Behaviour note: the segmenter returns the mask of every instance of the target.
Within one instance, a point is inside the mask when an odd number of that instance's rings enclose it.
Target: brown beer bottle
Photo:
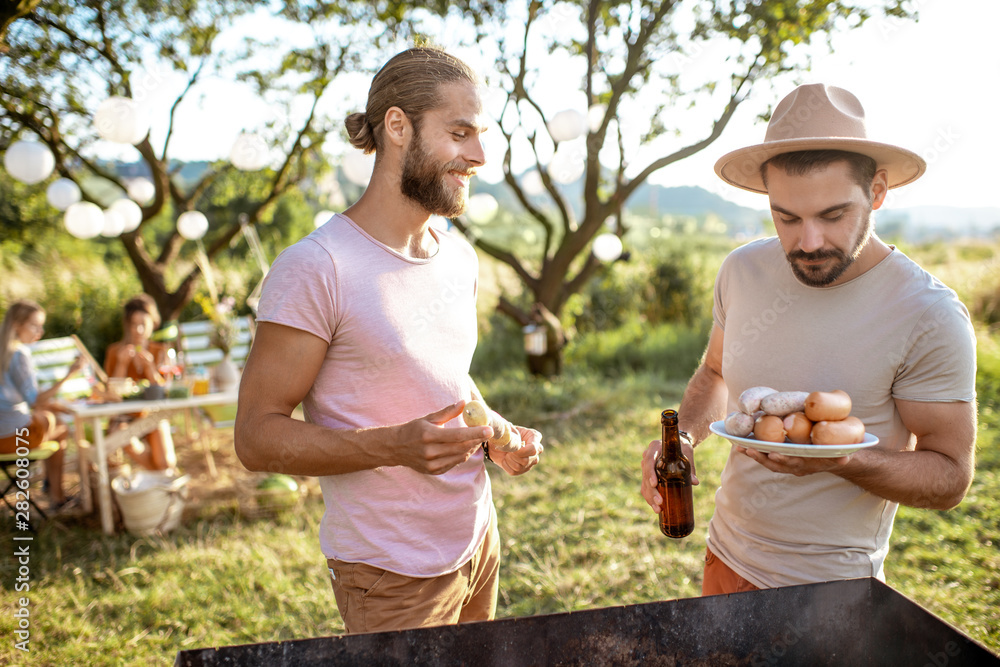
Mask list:
[[[668,409],[661,413],[662,438],[662,452],[655,465],[658,493],[663,500],[662,508],[659,517],[659,526],[662,533],[671,538],[683,538],[693,531],[695,524],[692,489],[691,464],[682,452],[677,410]]]

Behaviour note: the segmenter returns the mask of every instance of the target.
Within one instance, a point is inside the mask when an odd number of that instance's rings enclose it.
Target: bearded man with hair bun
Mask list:
[[[371,179],[361,199],[278,256],[265,282],[258,311],[259,327],[241,382],[235,444],[240,460],[251,470],[318,476],[326,507],[319,535],[340,614],[349,633],[372,632],[491,619],[495,616],[499,567],[499,539],[486,459],[515,476],[536,466],[543,448],[538,431],[517,426],[525,445],[514,453],[496,452],[482,446],[493,433],[489,426],[468,427],[460,418],[468,400],[483,400],[468,372],[477,339],[476,303],[478,262],[475,251],[461,236],[431,227],[431,216],[457,217],[466,207],[470,178],[486,160],[480,138],[485,126],[478,76],[463,62],[439,49],[420,46],[397,54],[373,77],[365,110],[344,120],[352,146],[376,157]],[[301,402],[306,421],[290,416]]]

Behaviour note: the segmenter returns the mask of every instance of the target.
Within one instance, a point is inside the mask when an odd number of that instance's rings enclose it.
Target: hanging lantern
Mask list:
[[[263,138],[256,134],[243,132],[238,135],[231,150],[229,158],[231,163],[238,169],[244,171],[257,171],[268,164],[270,150]]]
[[[573,183],[583,175],[586,165],[583,150],[564,150],[564,146],[560,146],[552,158],[547,168],[548,173],[552,180],[561,184]]]
[[[545,193],[545,187],[540,174],[537,170],[532,170],[521,177],[521,186],[527,196],[537,196]]]
[[[123,215],[114,209],[110,208],[103,211],[103,225],[100,234],[105,237],[117,237],[124,231],[125,225],[125,220]]]
[[[615,233],[605,233],[597,236],[594,240],[592,250],[595,257],[604,262],[611,262],[618,259],[622,255],[623,249],[623,245],[621,240]]]
[[[558,113],[549,121],[547,126],[552,139],[556,142],[570,141],[584,135],[587,131],[588,126],[587,119],[582,113],[573,109],[567,109]]]
[[[355,185],[366,186],[370,180],[374,165],[375,158],[374,154],[365,155],[360,151],[354,151],[344,156],[342,164],[342,170],[346,178]]]
[[[177,230],[180,235],[186,239],[191,240],[196,240],[202,238],[207,231],[209,224],[205,215],[198,211],[186,211],[179,216],[177,220]]]
[[[117,143],[135,145],[144,139],[149,132],[150,124],[148,117],[139,105],[130,98],[118,96],[112,96],[100,104],[94,115],[94,122],[97,132],[103,139]]]
[[[547,332],[545,325],[530,324],[523,327],[524,345],[525,352],[529,355],[536,356],[544,355],[547,350]]]
[[[490,193],[477,193],[468,198],[466,210],[466,216],[473,224],[483,224],[487,223],[494,218],[498,211],[499,205],[496,199]]]
[[[24,184],[31,185],[38,183],[46,179],[52,172],[55,165],[55,159],[48,147],[39,142],[31,140],[21,140],[15,142],[8,147],[4,157],[4,166],[11,176]]]
[[[148,179],[143,177],[139,177],[130,180],[127,184],[126,187],[129,198],[141,205],[147,205],[155,196],[155,185]]]
[[[595,104],[589,107],[587,115],[587,122],[588,128],[591,133],[595,133],[600,129],[607,111],[607,105],[603,104]]]
[[[104,228],[104,214],[100,207],[90,202],[79,202],[71,205],[67,208],[64,217],[64,224],[69,233],[78,239],[89,239],[98,236]]]
[[[56,210],[64,211],[71,205],[81,200],[81,191],[75,182],[66,178],[60,178],[49,185],[46,191],[47,200]]]
[[[121,215],[124,225],[121,233],[131,232],[137,229],[142,220],[142,211],[139,205],[131,199],[121,198],[112,203],[109,209]]]
[[[318,228],[330,220],[335,214],[333,211],[327,210],[320,210],[314,217],[314,227]]]

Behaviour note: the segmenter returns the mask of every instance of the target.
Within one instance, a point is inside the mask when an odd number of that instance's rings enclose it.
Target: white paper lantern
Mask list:
[[[105,237],[117,237],[124,231],[125,225],[125,220],[123,215],[114,209],[110,208],[103,211],[103,225],[100,234]]]
[[[66,178],[60,178],[49,185],[46,192],[48,202],[57,210],[64,211],[71,205],[81,201],[81,191],[75,182]]]
[[[122,216],[124,225],[121,233],[134,231],[142,221],[142,211],[139,205],[131,199],[122,198],[113,202],[109,208]]]
[[[314,217],[314,227],[318,228],[330,220],[335,214],[333,211],[327,210],[320,210]]]
[[[553,181],[562,184],[573,183],[583,175],[586,165],[583,150],[565,150],[562,145],[553,156],[547,168],[548,173]]]
[[[133,145],[143,140],[149,132],[150,124],[148,116],[140,106],[130,98],[118,96],[112,96],[100,104],[94,115],[94,121],[97,132],[103,139],[117,143]]]
[[[177,220],[177,230],[180,235],[186,239],[191,240],[196,240],[202,238],[207,231],[209,224],[205,215],[198,211],[186,211],[179,216]]]
[[[539,172],[534,169],[521,177],[521,186],[526,195],[531,196],[538,196],[545,192],[545,187]]]
[[[597,236],[594,240],[592,250],[593,254],[600,260],[606,262],[610,262],[617,259],[621,256],[623,249],[623,245],[621,240],[616,234],[610,233],[605,233]]]
[[[144,205],[150,202],[155,196],[155,185],[149,180],[143,177],[139,177],[130,180],[126,186],[129,197],[140,205]]]
[[[477,193],[468,198],[466,210],[466,216],[473,224],[484,224],[492,220],[498,211],[499,205],[496,199],[490,193]]]
[[[549,121],[547,126],[552,139],[557,142],[570,141],[584,135],[587,131],[588,126],[587,119],[582,113],[573,109],[568,109],[558,113]]]
[[[100,207],[90,202],[79,202],[71,205],[67,208],[64,217],[64,224],[70,234],[79,239],[88,239],[98,236],[104,227],[104,214]]]
[[[600,129],[607,111],[607,105],[601,104],[595,104],[588,108],[587,121],[588,128],[591,133],[595,133]]]
[[[360,151],[354,151],[344,156],[342,164],[342,170],[346,178],[352,183],[362,186],[366,186],[370,180],[374,165],[375,158],[374,154],[365,155]]]
[[[31,140],[21,140],[15,142],[8,147],[4,157],[4,165],[9,174],[18,181],[30,185],[38,183],[46,179],[53,171],[55,164],[55,159],[48,147],[39,142]]]
[[[270,150],[263,138],[256,134],[243,132],[239,134],[231,150],[229,158],[231,163],[238,169],[244,171],[257,171],[268,164]]]

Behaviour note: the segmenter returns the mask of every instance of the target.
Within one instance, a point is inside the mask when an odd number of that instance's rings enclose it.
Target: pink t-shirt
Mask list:
[[[278,256],[265,280],[257,320],[298,328],[331,343],[314,385],[302,403],[307,421],[336,429],[355,429],[404,423],[471,396],[471,382],[468,372],[477,341],[476,299],[478,262],[474,249],[460,236],[433,230],[440,247],[430,259],[411,259],[378,242],[344,215],[338,215]],[[326,507],[320,530],[321,549],[327,558],[364,563],[409,576],[430,577],[454,571],[470,559],[486,535],[492,508],[491,488],[481,452],[442,475],[424,475],[408,467],[396,466],[319,478]],[[462,426],[458,417],[449,425]]]

